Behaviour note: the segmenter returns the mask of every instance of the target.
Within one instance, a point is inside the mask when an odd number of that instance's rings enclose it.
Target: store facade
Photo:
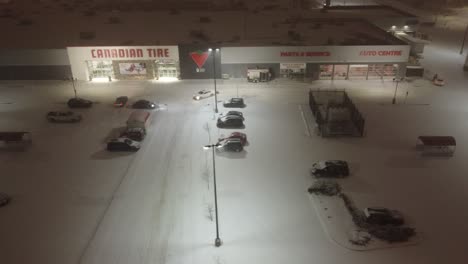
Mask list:
[[[372,79],[394,78],[397,76],[404,76],[407,62],[409,57],[410,46],[406,45],[385,45],[383,46],[308,46],[260,47],[227,47],[221,49],[221,69],[223,74],[227,74],[235,78],[244,78],[248,68],[260,67],[265,68],[270,68],[275,77],[292,77],[307,78],[317,80],[346,80],[361,79],[365,80]]]
[[[179,78],[180,74],[178,46],[100,46],[96,47],[68,47],[67,51],[70,63],[71,70],[73,77],[79,80],[112,79],[121,80],[146,80],[157,79],[166,77],[173,78]]]

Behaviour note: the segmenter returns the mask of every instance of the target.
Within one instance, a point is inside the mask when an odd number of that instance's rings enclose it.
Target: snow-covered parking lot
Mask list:
[[[0,130],[27,130],[33,133],[33,146],[25,152],[0,152],[0,191],[12,194],[13,202],[0,210],[0,263],[113,263],[364,263],[461,263],[468,258],[466,247],[468,213],[466,206],[468,179],[466,124],[467,107],[462,103],[468,96],[461,88],[462,82],[453,81],[442,88],[433,86],[426,80],[400,83],[396,105],[391,105],[395,84],[391,81],[325,81],[308,84],[291,81],[275,81],[269,84],[248,84],[243,80],[218,81],[219,101],[238,95],[244,98],[247,105],[243,110],[246,129],[238,130],[247,134],[249,143],[241,153],[217,152],[216,159],[221,247],[214,247],[213,195],[211,151],[201,147],[237,129],[216,129],[216,116],[213,111],[213,97],[197,101],[192,100],[193,94],[202,89],[212,89],[213,81],[147,82],[78,83],[78,94],[97,103],[90,109],[78,110],[83,116],[83,122],[71,124],[48,123],[45,118],[46,111],[66,108],[66,100],[74,94],[68,82],[1,82],[0,87]],[[308,196],[307,187],[313,182],[308,172],[312,162],[325,159],[341,159],[349,161],[352,174],[343,187],[349,191],[377,198],[365,205],[382,205],[401,210],[422,238],[418,245],[371,251],[353,251],[340,246],[327,235]],[[309,88],[345,89],[366,118],[366,136],[362,138],[320,138],[314,134],[307,93]],[[143,148],[135,154],[119,154],[105,152],[105,143],[115,130],[124,126],[131,109],[112,107],[113,100],[119,95],[128,95],[131,101],[143,98],[154,100],[161,108],[153,111],[149,135],[143,142]],[[452,158],[422,157],[413,149],[417,135],[453,135],[457,140],[458,148]],[[220,112],[228,111],[218,104]]]

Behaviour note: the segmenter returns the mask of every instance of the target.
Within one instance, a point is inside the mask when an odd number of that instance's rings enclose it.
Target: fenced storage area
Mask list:
[[[345,91],[338,90],[334,91],[310,90],[309,93],[309,105],[314,116],[318,129],[319,134],[323,137],[338,136],[357,136],[362,137],[364,134],[364,129],[365,121],[362,115]]]

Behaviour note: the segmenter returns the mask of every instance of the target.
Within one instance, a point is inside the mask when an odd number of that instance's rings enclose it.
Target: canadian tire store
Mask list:
[[[373,79],[394,78],[397,76],[404,76],[409,55],[410,46],[406,45],[385,45],[383,46],[300,46],[294,47],[290,46],[282,47],[226,47],[221,49],[221,55],[222,73],[227,74],[235,78],[244,78],[248,68],[270,68],[275,77],[299,77],[317,80],[318,79],[327,80],[349,80],[360,79],[364,80]]]
[[[165,78],[179,78],[180,74],[178,46],[111,46],[109,47],[68,47],[67,50],[73,77],[79,80],[113,79],[120,80],[147,80]]]

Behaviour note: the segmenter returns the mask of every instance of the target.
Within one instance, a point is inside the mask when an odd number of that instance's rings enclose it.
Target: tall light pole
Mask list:
[[[392,98],[392,104],[395,104],[396,102],[396,97],[399,81],[400,83],[400,78],[398,77],[395,78],[396,84],[393,100]]]
[[[460,54],[463,54],[463,51],[465,43],[466,37],[468,30],[468,24],[465,30],[463,39],[460,51]]]
[[[215,51],[217,52],[213,53],[212,50],[214,49],[210,48],[209,47],[209,51],[212,52],[213,64],[213,68],[214,90],[215,108],[215,113],[218,113],[217,100],[217,92],[216,75],[216,55],[219,51],[219,48],[216,48]]]
[[[75,79],[72,77],[70,77],[70,79],[72,83],[73,88],[75,96],[76,99],[77,97],[77,93],[75,85]]]
[[[217,247],[221,246],[222,242],[219,236],[219,226],[218,215],[217,196],[217,187],[216,178],[215,159],[215,148],[220,144],[212,144],[204,146],[204,149],[212,148],[212,159],[213,171],[214,191],[215,212],[216,234],[215,243],[216,248]]]

